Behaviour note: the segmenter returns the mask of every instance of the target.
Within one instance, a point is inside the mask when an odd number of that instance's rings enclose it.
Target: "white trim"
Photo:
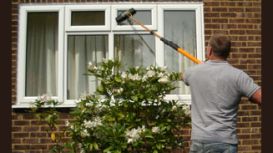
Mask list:
[[[109,54],[108,59],[112,59],[112,61],[115,57],[114,52],[114,33],[112,32],[110,32],[108,36],[109,37],[108,40],[109,40],[108,43],[109,46],[108,47],[109,51],[108,49],[108,56]]]
[[[190,104],[191,104],[191,95],[165,95],[167,96],[163,99],[170,100],[177,100],[183,103]]]
[[[163,23],[164,21],[163,16],[164,10],[194,10],[196,15],[196,35],[197,53],[197,58],[202,61],[203,60],[205,59],[204,42],[204,30],[203,7],[203,3],[182,3],[184,4],[170,5],[158,5],[158,14],[159,30],[162,34],[164,31]],[[159,17],[162,16],[161,18]],[[162,47],[164,46],[163,44]]]
[[[27,15],[26,17],[27,12],[25,7],[20,7],[19,9],[19,13],[18,32],[18,45],[17,64],[17,100],[16,105],[18,105],[22,103],[24,99],[25,91],[25,72],[26,54],[25,56],[26,50],[26,31]]]
[[[156,43],[156,59],[158,62],[157,61],[158,66],[163,66],[165,65],[164,60],[164,45],[165,45],[161,40],[157,38]],[[158,13],[157,11],[158,17],[158,29],[157,33],[162,37],[165,37],[163,36],[164,32],[164,15],[162,7],[159,4],[158,9]]]
[[[157,19],[156,12],[157,14],[157,9],[156,5],[144,5],[142,4],[134,5],[130,4],[132,5],[112,5],[112,29],[118,31],[132,31],[137,30],[144,31],[144,29],[139,25],[128,25],[119,26],[116,21],[115,19],[118,15],[117,14],[118,9],[127,10],[131,8],[133,8],[137,11],[138,10],[151,10],[151,25],[144,25],[148,28],[152,30],[156,30],[157,28]]]
[[[69,32],[64,34],[65,39],[64,44],[64,54],[63,58],[64,66],[63,65],[64,76],[67,76],[67,68],[68,66],[67,61],[67,51],[68,42],[67,42],[69,34],[70,35],[101,35],[108,35],[106,36],[110,37],[111,33],[110,34],[107,32],[76,32]],[[64,83],[63,84],[63,98],[62,102],[64,102],[64,105],[75,105],[75,101],[76,103],[77,99],[67,99],[67,82],[67,78],[69,77],[65,77],[62,79]],[[109,50],[108,51],[108,58],[110,58],[110,47],[108,46]],[[108,45],[110,44],[110,38],[108,38]],[[113,53],[111,53],[111,56],[113,56]]]
[[[67,5],[69,6],[65,6],[65,30],[68,31],[108,31],[106,30],[110,31],[110,20],[111,22],[110,15],[110,6],[106,5]],[[71,23],[71,12],[73,12],[74,11],[105,11],[105,25],[99,26],[72,26]]]
[[[49,12],[53,11],[59,13],[58,59],[58,84],[57,97],[51,97],[63,103],[59,107],[76,107],[76,100],[67,100],[67,45],[67,35],[108,35],[108,59],[114,59],[114,34],[149,34],[143,28],[137,25],[131,26],[132,25],[124,26],[118,26],[115,20],[118,9],[127,9],[134,8],[137,10],[151,10],[152,24],[150,25],[146,25],[149,29],[153,30],[163,37],[164,31],[164,18],[163,10],[194,10],[196,13],[196,29],[197,59],[203,60],[205,56],[204,47],[204,32],[203,3],[189,2],[191,3],[183,2],[179,3],[175,2],[145,3],[130,3],[88,3],[88,5],[84,4],[56,4],[50,5],[46,4],[24,5],[20,5],[19,11],[18,40],[17,87],[17,103],[11,107],[14,108],[26,108],[30,107],[32,102],[39,97],[25,97],[25,83],[26,49],[27,12]],[[94,10],[105,10],[105,26],[71,26],[71,11],[75,10],[77,11]],[[159,39],[155,37],[156,61],[156,66],[164,66],[164,44]],[[180,100],[189,104],[191,103],[191,95],[167,95],[165,98],[169,100],[173,99]]]
[[[57,96],[52,97],[52,99],[55,99],[61,101],[63,100],[62,94],[63,92],[63,88],[62,87],[63,83],[61,80],[63,76],[62,71],[61,72],[63,63],[62,64],[63,41],[63,37],[62,39],[63,33],[63,7],[61,6],[35,6],[31,5],[29,6],[23,5],[19,7],[19,24],[18,41],[17,72],[17,98],[16,105],[21,105],[25,103],[33,102],[39,96],[35,97],[26,97],[25,94],[25,78],[26,68],[25,70],[26,62],[26,48],[27,18],[27,13],[30,12],[58,12],[58,33],[59,37],[58,38],[58,67],[57,67],[59,71],[57,80],[58,80],[57,91]]]
[[[196,32],[197,46],[197,58],[202,61],[206,60],[205,59],[205,41],[204,36],[205,38],[204,33],[204,20],[203,15],[204,17],[203,10],[203,3],[200,3],[195,10],[196,10],[196,30],[197,28]]]
[[[202,61],[203,60],[205,55],[204,52],[204,33],[203,26],[204,28],[203,21],[203,4],[201,3],[182,3],[184,4],[168,5],[158,5],[158,30],[162,37],[165,37],[163,36],[164,32],[164,11],[167,10],[191,10],[195,11],[196,23],[196,35],[197,53],[197,58]],[[168,95],[167,94],[166,99],[170,99],[181,100],[186,101],[190,103],[191,100],[191,96],[189,95]],[[159,55],[158,54],[158,59],[159,59],[163,62],[163,66],[165,65],[164,60],[164,45],[166,45],[162,42],[158,44],[157,50]],[[162,64],[160,61],[160,66],[162,66]],[[163,57],[163,61],[162,59]]]

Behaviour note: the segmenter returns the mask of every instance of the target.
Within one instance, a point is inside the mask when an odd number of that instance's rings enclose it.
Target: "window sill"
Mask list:
[[[26,104],[18,104],[12,105],[12,109],[22,109],[29,108],[33,107],[33,105],[29,103],[30,104],[24,103]],[[72,104],[73,103],[64,103],[66,104],[62,104],[55,107],[58,108],[72,108],[76,107],[76,103]],[[48,108],[49,106],[48,107],[44,107],[44,108]]]
[[[191,100],[190,95],[168,95],[163,99],[170,100],[177,100],[181,102],[181,104],[186,104],[191,105]],[[25,103],[20,103],[12,105],[12,109],[28,109],[32,107],[33,107],[32,102],[23,102]],[[71,100],[68,101],[56,106],[56,108],[72,108],[76,107],[76,102]],[[47,108],[50,106],[47,106],[43,108]]]

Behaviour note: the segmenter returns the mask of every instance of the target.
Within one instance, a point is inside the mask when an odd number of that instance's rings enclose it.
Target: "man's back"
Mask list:
[[[192,97],[192,140],[196,140],[213,141],[233,144],[237,144],[236,127],[236,121],[238,105],[242,96],[250,97],[253,93],[259,89],[259,86],[253,83],[253,80],[246,74],[242,71],[233,67],[225,61],[209,61],[203,64],[200,64],[187,70],[184,75],[184,82],[190,86]]]

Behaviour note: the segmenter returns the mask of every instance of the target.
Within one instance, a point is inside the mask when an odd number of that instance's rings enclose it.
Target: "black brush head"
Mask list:
[[[129,18],[129,16],[134,15],[136,12],[136,10],[132,8],[124,12],[118,16],[116,18],[116,22],[119,23]]]

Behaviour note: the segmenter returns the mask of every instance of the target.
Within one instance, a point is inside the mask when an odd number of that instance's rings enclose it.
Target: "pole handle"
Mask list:
[[[197,64],[201,64],[202,62],[195,57],[190,54],[183,49],[182,48],[178,48],[177,51],[181,53],[192,61]]]

